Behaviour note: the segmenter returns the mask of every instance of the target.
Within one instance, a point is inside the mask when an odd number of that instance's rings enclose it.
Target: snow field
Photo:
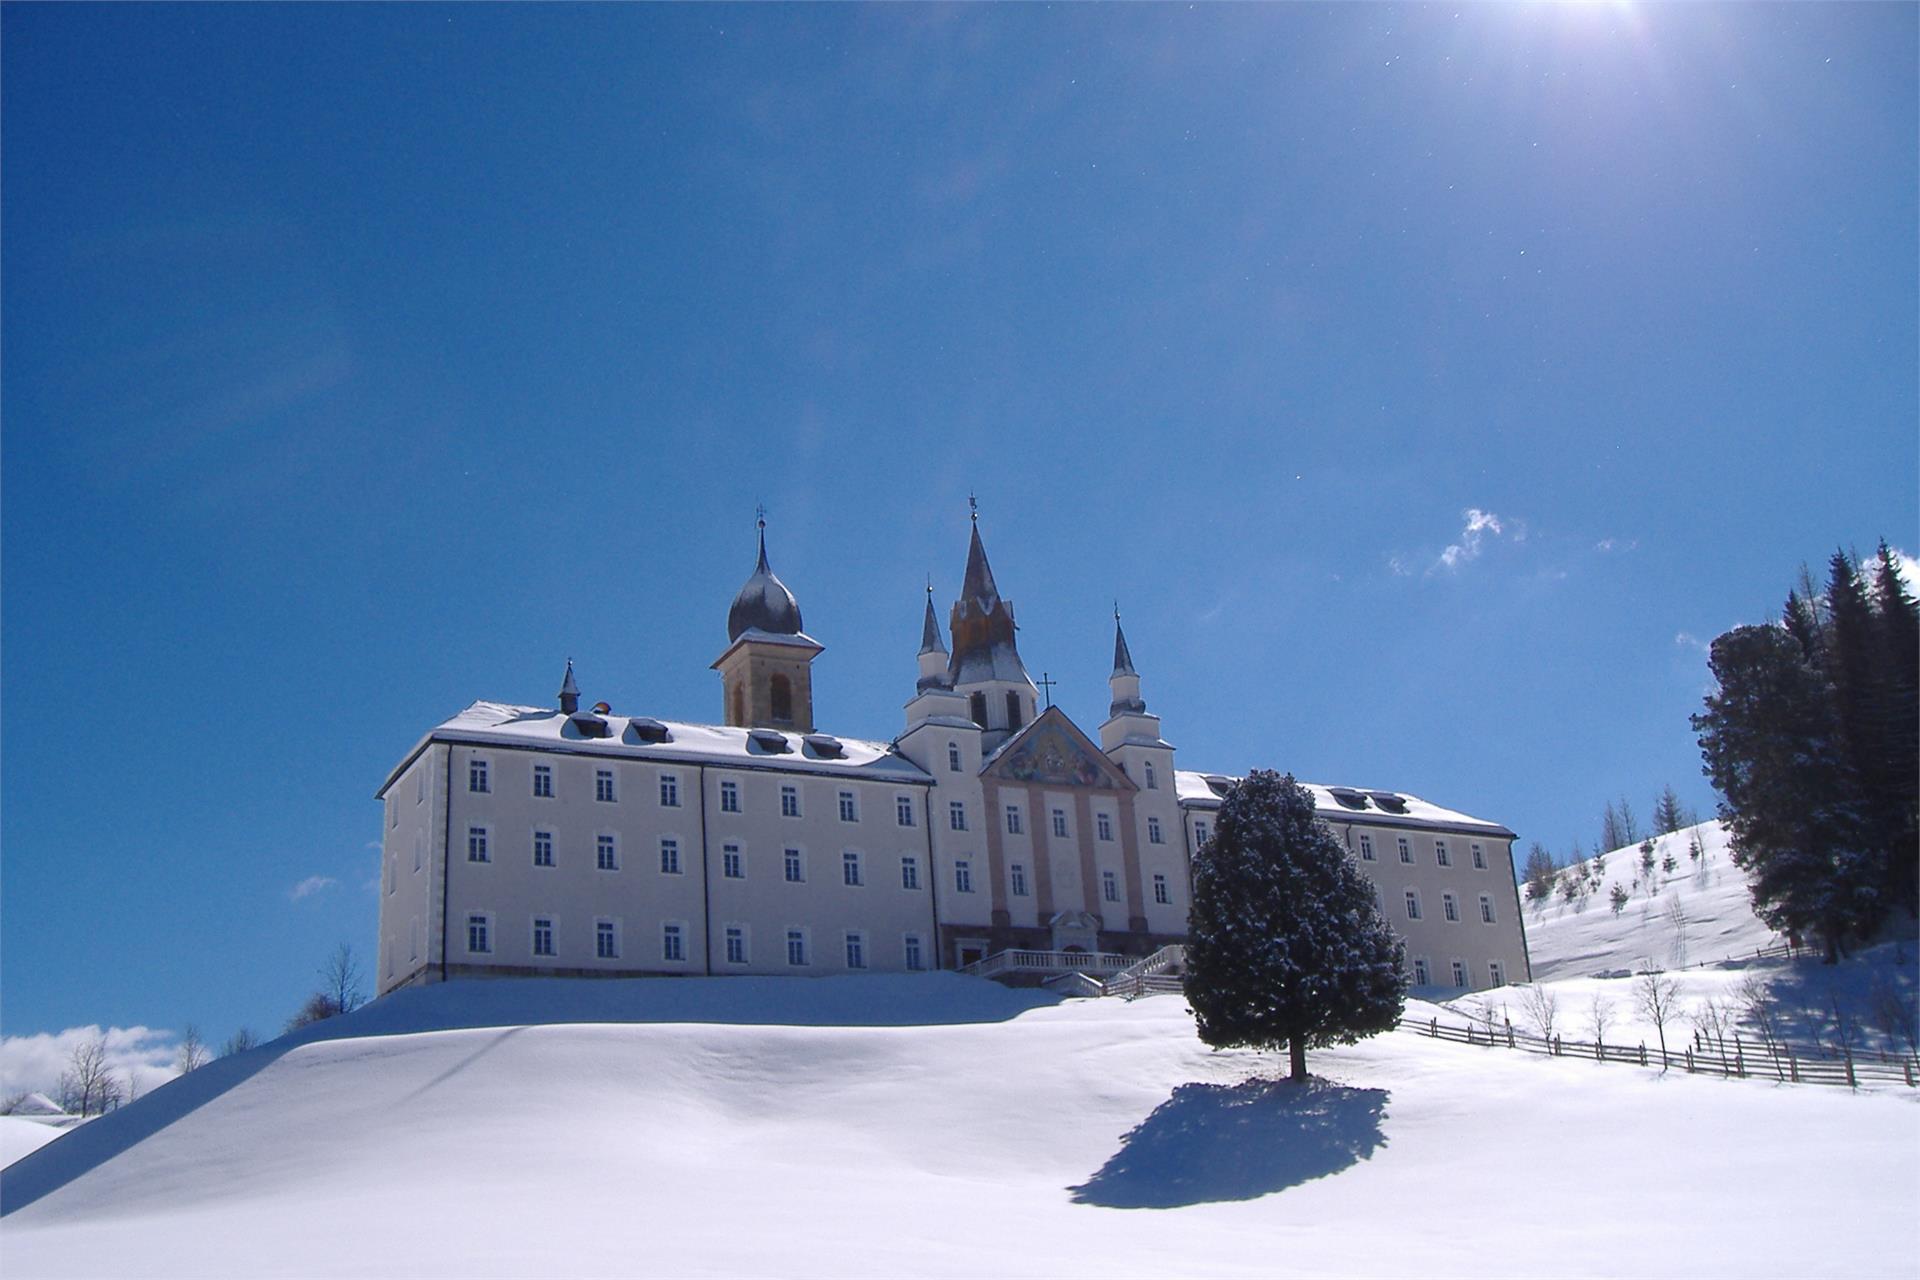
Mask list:
[[[950,975],[875,983],[876,1020],[895,1023],[917,1000],[924,1024],[833,1026],[824,1014],[857,1001],[864,979],[767,981],[750,993],[730,979],[638,984],[543,983],[570,1016],[643,1017],[647,1000],[743,1005],[777,996],[794,1023],[593,1021],[490,1025],[485,1006],[523,1001],[513,984],[461,984],[416,993],[400,1010],[422,1024],[466,1016],[471,1028],[400,1033],[396,1009],[325,1039],[268,1047],[197,1084],[193,1076],[154,1093],[0,1174],[0,1263],[9,1277],[111,1274],[485,1276],[541,1274],[1180,1275],[1909,1275],[1920,1108],[1901,1097],[1696,1078],[1456,1046],[1401,1032],[1310,1056],[1313,1086],[1275,1084],[1283,1058],[1205,1049],[1178,997],[1060,1002]],[[1640,1187],[1631,1230],[1596,1230],[1587,1213],[1511,1213],[1515,1188],[1539,1205],[1585,1204],[1599,1185]],[[144,1136],[114,1153],[116,1123]],[[1494,1233],[1472,1229],[1491,1211],[1507,1224]],[[1777,1176],[1818,1166],[1819,1179]]]

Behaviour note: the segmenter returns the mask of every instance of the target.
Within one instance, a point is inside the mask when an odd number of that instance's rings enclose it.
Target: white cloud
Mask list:
[[[1682,630],[1677,633],[1674,638],[1674,644],[1679,647],[1696,649],[1703,652],[1707,650],[1709,646],[1706,642],[1686,631]]]
[[[1507,523],[1495,513],[1477,508],[1469,508],[1463,512],[1464,525],[1459,542],[1447,545],[1430,571],[1442,569],[1453,571],[1480,555],[1489,536],[1497,537],[1507,533]],[[1523,541],[1525,536],[1524,527],[1515,526],[1513,537],[1514,541]]]
[[[1610,537],[1599,540],[1595,545],[1595,550],[1602,553],[1616,551],[1631,551],[1637,549],[1638,545],[1637,539],[1625,540]]]
[[[1920,560],[1897,548],[1890,547],[1900,575],[1909,593],[1920,594]]]
[[[173,1078],[178,1047],[175,1032],[139,1026],[129,1028],[88,1026],[69,1028],[58,1033],[0,1037],[0,1097],[33,1090],[57,1097],[58,1081],[76,1048],[105,1034],[108,1067],[124,1087],[130,1077],[141,1095]]]
[[[288,891],[289,901],[297,901],[336,886],[339,882],[333,877],[314,875],[301,880]]]
[[[1407,563],[1404,557],[1396,554],[1388,558],[1387,563],[1389,570],[1393,575],[1405,577],[1412,576],[1413,570]]]

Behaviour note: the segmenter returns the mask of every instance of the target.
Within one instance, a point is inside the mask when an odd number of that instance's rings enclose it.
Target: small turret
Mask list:
[[[1113,670],[1109,680],[1111,697],[1110,716],[1118,716],[1128,713],[1145,713],[1146,705],[1140,695],[1140,678],[1133,665],[1121,622],[1117,602],[1114,609],[1115,631],[1115,646]]]
[[[559,691],[559,707],[562,713],[570,716],[576,713],[579,707],[579,690],[576,683],[571,658],[567,660],[562,686]]]
[[[916,685],[918,691],[951,688],[951,683],[948,674],[948,655],[933,603],[933,589],[929,580],[924,614],[922,642],[918,657],[919,675]]]

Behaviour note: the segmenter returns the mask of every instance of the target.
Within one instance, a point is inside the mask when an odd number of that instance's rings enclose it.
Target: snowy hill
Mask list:
[[[1639,846],[1627,846],[1576,865],[1572,870],[1591,886],[1585,895],[1569,903],[1557,892],[1546,902],[1525,903],[1524,919],[1534,979],[1544,981],[1655,967],[1674,968],[1744,956],[1784,942],[1753,914],[1746,876],[1730,859],[1725,828],[1715,820],[1655,838],[1654,869],[1650,876],[1643,871]],[[1616,886],[1628,892],[1627,906],[1616,916],[1609,897]],[[1689,858],[1688,846],[1697,833],[1704,854],[1698,863]],[[1676,866],[1670,875],[1660,868],[1670,855]],[[1676,903],[1685,924],[1675,924]]]
[[[0,1257],[7,1275],[403,1275],[666,1274],[1025,1275],[1528,1274],[1597,1275],[1910,1274],[1911,1188],[1920,1174],[1920,1109],[1909,1097],[1717,1080],[1468,1048],[1401,1032],[1312,1056],[1313,1086],[1270,1083],[1286,1066],[1273,1056],[1205,1050],[1179,997],[1066,1001],[941,974],[843,979],[472,983],[415,991],[194,1073],[0,1171]],[[1585,1214],[1527,1213],[1496,1233],[1465,1226],[1523,1182],[1536,1204],[1585,1204],[1599,1184],[1658,1188],[1634,1209],[1634,1230],[1596,1234]],[[1760,1133],[1778,1167],[1821,1169],[1820,1178],[1739,1177]],[[1838,1233],[1782,1227],[1821,1221],[1853,1224]]]

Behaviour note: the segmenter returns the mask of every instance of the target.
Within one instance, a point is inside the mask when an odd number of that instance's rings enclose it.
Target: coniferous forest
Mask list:
[[[1823,592],[1804,568],[1778,622],[1735,628],[1715,639],[1709,661],[1718,686],[1694,720],[1707,774],[1722,797],[1719,813],[1731,830],[1733,859],[1751,875],[1755,911],[1771,926],[1803,940],[1819,939],[1831,962],[1877,929],[1895,910],[1915,914],[1920,881],[1920,613],[1901,578],[1897,560],[1884,541],[1866,566],[1844,551],[1834,553]]]

